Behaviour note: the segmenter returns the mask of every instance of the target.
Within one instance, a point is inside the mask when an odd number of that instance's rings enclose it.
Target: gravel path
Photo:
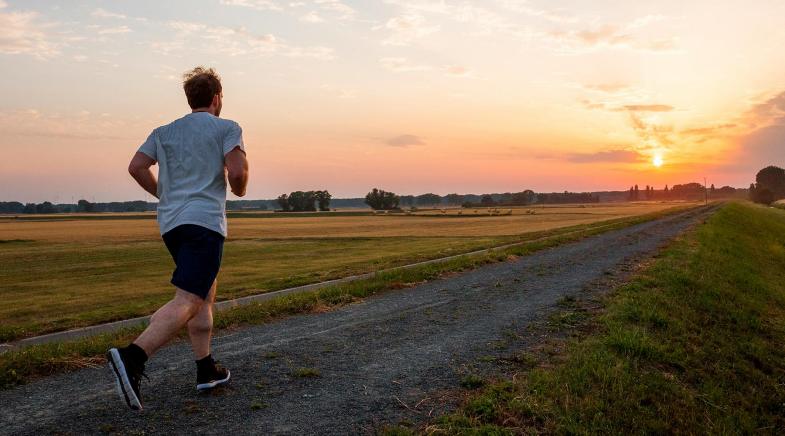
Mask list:
[[[295,316],[275,322],[220,334],[214,341],[214,355],[232,369],[232,384],[213,393],[197,395],[195,388],[195,369],[188,344],[178,343],[161,351],[148,365],[149,380],[142,383],[145,412],[132,414],[118,398],[106,368],[87,369],[48,378],[0,393],[0,433],[17,434],[185,433],[236,434],[345,434],[372,433],[384,425],[401,421],[420,422],[454,407],[461,376],[488,356],[498,356],[518,333],[553,314],[559,299],[566,296],[581,297],[612,276],[623,279],[632,265],[651,255],[662,245],[712,211],[703,208],[610,232],[506,262],[493,264],[407,289],[389,292],[326,313]]]

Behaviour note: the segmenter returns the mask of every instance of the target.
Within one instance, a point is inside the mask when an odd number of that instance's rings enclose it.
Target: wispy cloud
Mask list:
[[[382,43],[388,45],[404,46],[410,44],[414,41],[439,31],[440,26],[436,25],[429,25],[423,16],[418,14],[408,14],[391,18],[386,23],[384,27],[392,33]]]
[[[627,105],[623,107],[626,111],[641,112],[669,112],[674,110],[673,106],[662,104],[637,104],[635,105]]]
[[[644,156],[637,151],[626,149],[618,149],[614,150],[603,151],[592,153],[574,153],[566,156],[566,160],[577,163],[596,163],[600,162],[611,163],[632,163],[644,161],[646,160]]]
[[[278,11],[284,8],[277,2],[272,0],[220,0],[220,4],[224,5],[244,7],[250,8],[258,10],[267,10]]]
[[[40,22],[38,13],[33,11],[23,12],[0,12],[0,54],[21,54],[30,55],[40,59],[48,59],[59,54],[59,44],[54,41],[52,36],[45,31],[52,25]],[[6,2],[1,4],[0,10],[5,10],[7,6]]]
[[[321,23],[325,21],[316,11],[311,11],[306,14],[300,17],[300,20],[305,22],[312,23]]]
[[[383,143],[389,146],[396,147],[406,147],[420,145],[425,145],[425,141],[419,137],[415,135],[407,134],[397,136],[383,140]]]
[[[127,16],[123,14],[108,11],[102,8],[99,8],[92,11],[90,15],[95,18],[101,18],[120,19],[122,20],[127,19]]]
[[[236,28],[208,25],[200,23],[180,21],[173,21],[168,23],[169,28],[175,31],[174,39],[167,41],[153,42],[153,49],[159,52],[170,55],[182,50],[186,47],[186,43],[197,40],[203,42],[202,47],[206,50],[232,56],[263,56],[278,55],[290,57],[330,60],[334,58],[334,51],[331,47],[319,46],[302,46],[292,45],[272,34],[253,34],[243,27]]]
[[[391,71],[400,73],[417,72],[429,71],[433,70],[433,67],[429,65],[423,65],[410,62],[407,58],[399,57],[387,57],[379,60],[379,63],[385,68]]]
[[[577,17],[559,9],[553,10],[542,9],[534,7],[526,0],[499,0],[500,5],[508,10],[534,17],[538,17],[556,23],[574,23],[579,21],[578,17]]]
[[[106,26],[95,25],[87,27],[94,29],[97,34],[102,35],[108,35],[123,34],[132,32],[132,30],[129,26],[125,25],[113,26]]]

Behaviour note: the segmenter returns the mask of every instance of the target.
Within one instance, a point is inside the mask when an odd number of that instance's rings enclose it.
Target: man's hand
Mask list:
[[[157,181],[154,175],[150,169],[150,167],[156,163],[156,161],[144,153],[137,152],[133,157],[129,165],[128,170],[131,175],[143,189],[158,199],[157,188]]]
[[[245,152],[238,146],[225,155],[225,166],[227,170],[228,176],[227,178],[231,188],[231,192],[239,197],[243,197],[245,195],[248,182],[248,164]]]

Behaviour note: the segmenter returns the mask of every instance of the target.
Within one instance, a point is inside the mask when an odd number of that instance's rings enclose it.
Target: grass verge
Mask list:
[[[469,397],[459,412],[444,417],[429,429],[444,434],[508,434],[533,433],[580,434],[702,434],[755,433],[782,434],[785,429],[785,242],[785,212],[744,203],[726,204],[704,224],[671,245],[638,277],[606,297],[606,310],[591,321],[592,327],[586,334],[568,343],[564,353],[531,370],[523,368],[512,381],[496,382],[480,393]]]
[[[260,303],[255,303],[218,313],[214,320],[216,329],[226,329],[244,325],[265,323],[287,315],[312,312],[321,312],[337,306],[344,305],[386,290],[398,289],[412,286],[422,282],[435,279],[445,274],[467,270],[486,264],[507,260],[512,256],[520,256],[601,233],[656,219],[686,209],[678,208],[650,214],[567,229],[542,239],[485,254],[458,257],[442,263],[425,265],[410,269],[381,272],[368,279],[324,288],[314,292],[291,295]],[[0,389],[7,389],[35,378],[97,365],[104,364],[103,354],[107,348],[126,344],[142,331],[140,327],[68,342],[36,345],[0,354]]]

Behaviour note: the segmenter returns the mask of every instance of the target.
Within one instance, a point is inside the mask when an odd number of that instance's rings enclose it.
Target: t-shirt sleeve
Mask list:
[[[154,130],[148,137],[144,143],[139,147],[138,152],[144,153],[144,154],[157,161],[156,131]]]
[[[224,136],[223,143],[223,154],[226,155],[237,147],[239,147],[245,154],[245,149],[242,136],[242,130],[240,126],[236,122],[231,122]]]

